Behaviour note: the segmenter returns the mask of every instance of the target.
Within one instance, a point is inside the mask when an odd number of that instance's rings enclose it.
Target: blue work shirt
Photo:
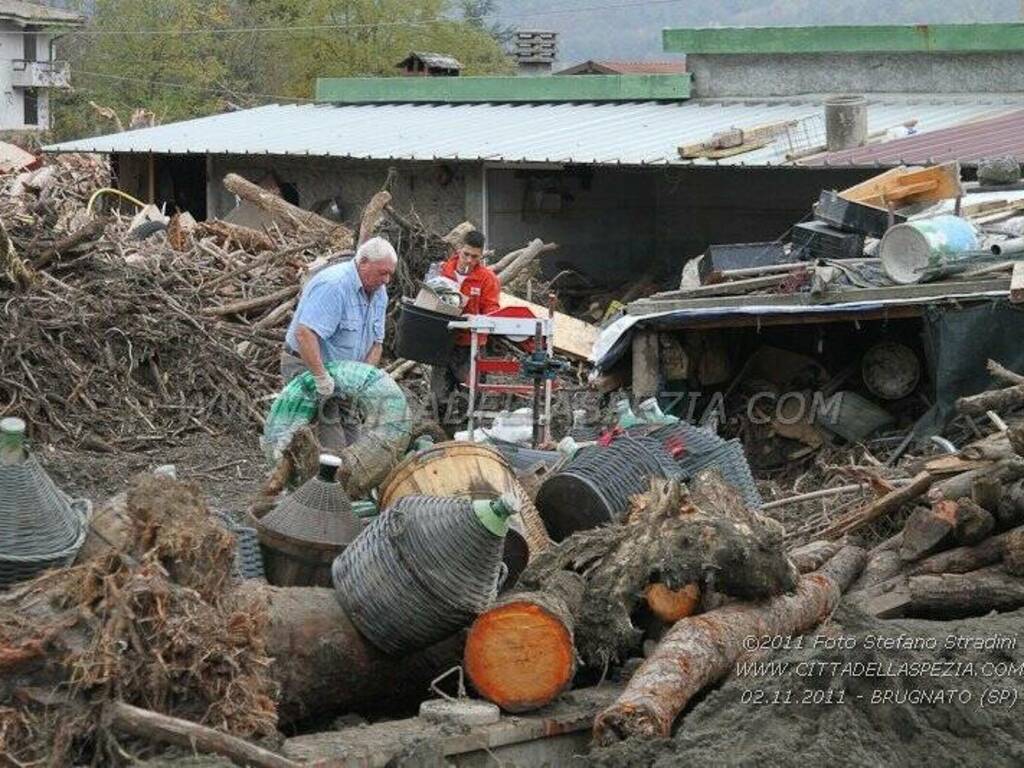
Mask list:
[[[315,274],[304,287],[295,313],[286,335],[286,343],[294,353],[298,353],[297,329],[300,324],[314,331],[319,338],[323,364],[346,360],[363,361],[373,344],[383,342],[388,295],[385,287],[378,288],[371,296],[367,296],[353,261],[326,267]]]

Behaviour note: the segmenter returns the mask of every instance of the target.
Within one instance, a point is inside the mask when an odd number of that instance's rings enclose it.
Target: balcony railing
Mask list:
[[[12,60],[12,87],[25,88],[70,88],[70,73],[67,61],[38,61]]]

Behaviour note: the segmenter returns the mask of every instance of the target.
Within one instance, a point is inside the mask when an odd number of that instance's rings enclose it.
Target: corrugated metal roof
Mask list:
[[[961,164],[976,165],[980,158],[1010,155],[1024,161],[1024,110],[997,117],[966,123],[948,128],[848,150],[830,153],[806,160],[806,165],[839,165],[862,166],[939,163],[957,159]]]
[[[81,25],[87,20],[80,14],[58,8],[53,8],[19,0],[0,0],[0,19],[7,19],[38,24]]]
[[[290,155],[389,160],[449,160],[507,162],[553,162],[598,165],[701,164],[764,166],[791,163],[788,155],[822,145],[824,141],[823,104],[821,97],[771,100],[693,100],[682,102],[479,104],[273,105],[45,147],[52,152]],[[887,96],[869,99],[868,118],[870,132],[882,131],[915,119],[922,134],[1023,109],[1024,98],[996,96],[973,99],[938,97]],[[718,160],[680,160],[677,146],[707,140],[716,132],[788,121],[795,125],[787,134],[766,147]]]

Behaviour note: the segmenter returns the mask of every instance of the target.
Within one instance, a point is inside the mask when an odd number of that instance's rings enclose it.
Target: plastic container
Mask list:
[[[979,247],[977,232],[971,223],[959,217],[951,215],[943,215],[931,218],[912,221],[894,226],[885,233],[879,246],[879,253],[884,271],[894,281],[901,284],[914,284],[926,279],[941,276],[947,268],[971,260]]]
[[[454,335],[448,328],[448,323],[452,320],[451,316],[418,307],[409,302],[403,300],[397,325],[396,342],[396,356],[410,360],[436,366],[447,365],[454,347]]]

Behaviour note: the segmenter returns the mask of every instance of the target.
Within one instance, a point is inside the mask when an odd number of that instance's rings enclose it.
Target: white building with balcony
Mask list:
[[[69,69],[66,61],[59,60],[55,54],[55,41],[71,29],[84,25],[85,18],[75,13],[17,0],[0,0],[0,131],[44,131],[50,129],[50,94],[53,88],[69,88]]]

